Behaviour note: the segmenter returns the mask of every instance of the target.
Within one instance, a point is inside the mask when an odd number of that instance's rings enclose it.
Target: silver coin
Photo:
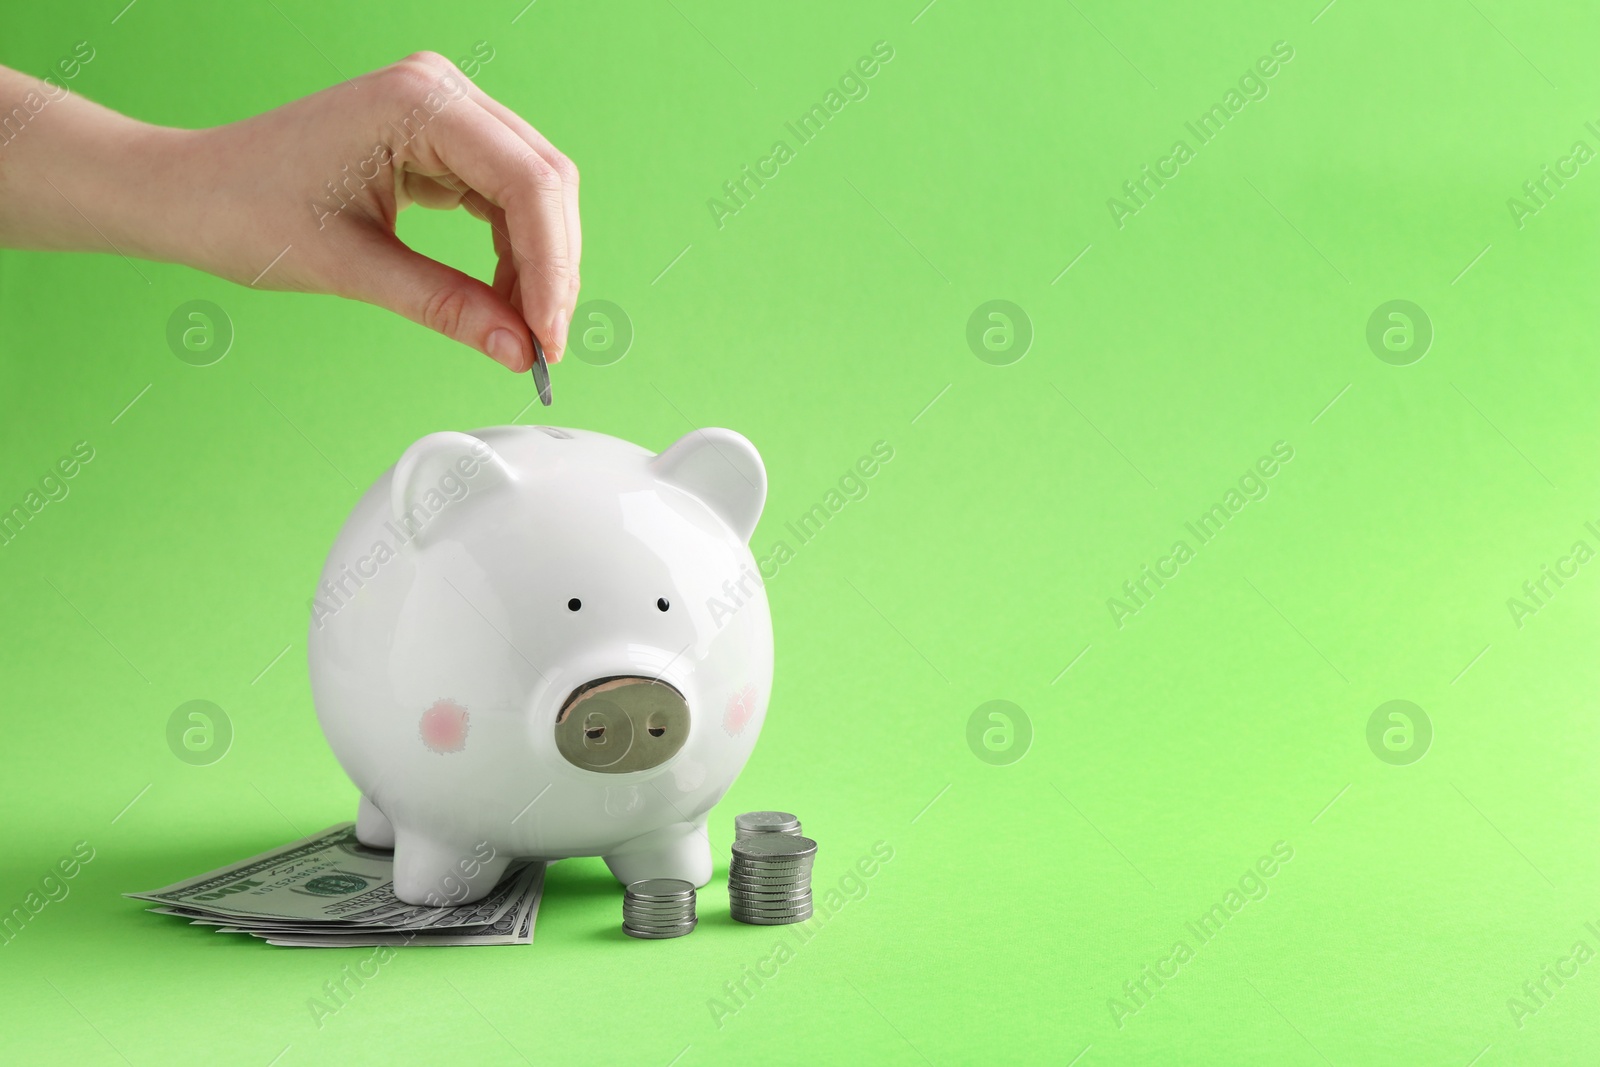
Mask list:
[[[729,892],[744,895],[787,895],[808,894],[812,891],[809,883],[747,883],[730,880],[728,886]]]
[[[805,921],[813,916],[809,908],[805,913],[796,915],[792,917],[771,917],[751,915],[739,915],[735,913],[732,917],[737,921],[752,925],[786,925]]]
[[[762,833],[734,841],[732,857],[734,861],[746,863],[788,863],[813,861],[815,857],[815,848],[805,851],[787,851],[772,846],[805,840],[798,835]]]
[[[814,857],[817,850],[816,841],[803,836],[783,834],[762,834],[743,840],[736,840],[732,846],[733,857],[754,861],[791,861]]]
[[[630,917],[624,920],[624,925],[638,929],[659,930],[672,929],[683,925],[692,924],[698,920],[696,916],[675,916],[671,917],[650,918],[646,917]]]
[[[800,822],[792,813],[773,811],[756,811],[738,815],[735,820],[736,835],[741,836],[758,833],[783,833],[797,836],[800,832]]]
[[[804,907],[811,907],[811,897],[799,897],[793,901],[728,901],[728,909],[743,912],[797,912]]]
[[[785,871],[800,868],[810,869],[814,865],[814,857],[778,858],[757,860],[747,859],[735,855],[730,864],[730,870],[770,870]],[[788,835],[764,834],[751,839],[751,841],[766,838],[780,838],[786,840],[792,840]],[[743,844],[749,842],[737,842]]]
[[[552,399],[551,387],[548,366],[542,345],[537,336],[533,334],[532,338],[534,353],[534,360],[531,370],[532,377],[536,386],[538,397],[542,404],[547,407],[551,405]]]
[[[746,882],[760,884],[809,884],[811,877],[811,871],[771,872],[739,872],[731,872],[728,878],[729,883]]]
[[[769,902],[805,900],[813,900],[813,895],[809,889],[785,889],[755,890],[739,887],[732,887],[729,892],[730,899],[737,901]]]
[[[730,917],[737,921],[757,925],[804,921],[812,917],[811,909],[781,913],[745,912],[730,912]]]
[[[643,923],[688,921],[696,917],[696,912],[692,909],[657,910],[625,909],[623,913],[623,918],[625,922]]]
[[[759,836],[765,833],[783,834],[787,836],[799,836],[801,831],[797,828],[789,831],[760,831],[762,832],[739,830],[736,831],[736,840],[747,840]]]
[[[762,860],[744,860],[736,857],[731,866],[731,870],[775,870],[782,871],[800,868],[811,868],[814,864],[814,859],[809,857]],[[758,838],[773,838],[777,837],[788,839],[787,835],[758,835]]]
[[[625,886],[625,894],[630,897],[656,899],[692,899],[696,889],[689,881],[667,878],[653,878],[636,881]]]
[[[685,923],[695,917],[693,912],[622,912],[622,921],[642,926],[651,923]]]
[[[777,908],[764,908],[740,906],[736,907],[730,907],[730,914],[736,917],[751,915],[770,918],[780,918],[811,913],[812,906],[809,902],[800,906]]]
[[[639,924],[672,923],[692,920],[696,917],[696,913],[693,909],[656,910],[634,909],[625,909],[623,913],[624,921],[635,922]]]
[[[695,927],[696,922],[689,922],[670,929],[641,929],[631,927],[625,924],[622,929],[629,936],[641,939],[666,939],[682,936],[692,931]]]
[[[630,915],[637,915],[641,918],[672,918],[676,917],[689,918],[694,918],[694,907],[623,907],[622,912],[622,918],[626,918]]]
[[[758,895],[754,895],[746,893],[730,892],[730,903],[741,905],[793,905],[812,901],[814,897],[809,892],[801,893]]]

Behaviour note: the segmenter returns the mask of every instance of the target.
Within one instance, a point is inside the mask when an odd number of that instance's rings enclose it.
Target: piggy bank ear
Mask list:
[[[390,489],[392,511],[396,524],[418,543],[424,543],[428,532],[442,516],[467,498],[495,491],[516,480],[515,473],[485,441],[465,433],[447,431],[430,434],[409,447],[395,466]]]
[[[699,498],[748,543],[764,506],[767,484],[764,466],[757,450],[745,437],[729,429],[713,428],[689,432],[652,460],[651,464],[657,476]]]

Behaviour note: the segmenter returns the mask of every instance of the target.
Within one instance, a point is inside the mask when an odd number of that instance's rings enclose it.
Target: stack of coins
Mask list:
[[[796,836],[801,835],[801,824],[797,817],[787,812],[768,811],[747,812],[736,817],[736,839],[743,841],[762,833],[778,833]]]
[[[696,896],[694,887],[690,882],[677,879],[657,878],[637,881],[626,886],[623,904],[623,929],[629,936],[645,939],[661,939],[681,936],[693,930],[697,922],[695,907]]]
[[[812,916],[811,875],[817,846],[813,840],[796,834],[767,832],[733,842],[729,879],[730,913],[735,920],[754,925],[780,925],[805,921]]]

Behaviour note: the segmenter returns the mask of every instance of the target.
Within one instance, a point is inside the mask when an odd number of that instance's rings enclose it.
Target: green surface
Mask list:
[[[9,508],[82,441],[94,457],[0,554],[6,720],[0,906],[18,905],[80,840],[95,858],[0,951],[0,1060],[125,1063],[750,1062],[1476,1064],[1593,1063],[1600,1045],[1600,909],[1595,630],[1600,583],[1595,282],[1600,168],[1589,162],[1520,224],[1507,200],[1584,144],[1600,150],[1599,16],[1577,4],[1320,2],[1131,9],[1114,3],[751,6],[696,0],[631,5],[489,4],[182,3],[102,1],[9,10],[0,20],[0,61],[40,73],[86,38],[97,50],[75,87],[130,114],[181,126],[228,122],[426,47],[454,57],[493,47],[477,81],[564,147],[584,171],[585,295],[624,307],[636,337],[620,363],[556,367],[553,420],[663,447],[693,426],[735,427],[763,451],[773,487],[755,550],[794,549],[769,585],[779,662],[763,743],[712,822],[721,880],[736,812],[787,807],[820,842],[819,890],[884,842],[894,855],[813,938],[733,925],[714,885],[691,938],[635,944],[619,934],[620,893],[597,860],[554,867],[532,948],[402,951],[319,1026],[308,1003],[369,953],[277,950],[147,915],[117,895],[195,873],[353,815],[356,796],[319,736],[304,670],[307,600],[333,534],[362,488],[425,432],[541,418],[529,382],[385,312],[327,298],[249,291],[182,268],[88,256],[0,253],[0,503]],[[223,307],[237,336],[220,363],[187,366],[166,345],[168,315],[197,298]],[[219,763],[191,767],[167,748],[167,718],[192,698],[225,708],[235,737]],[[997,366],[968,349],[968,316],[995,298],[1024,308],[1034,335],[1025,359]],[[1421,361],[1396,366],[1367,347],[1368,316],[1396,298],[1425,308],[1434,338]],[[1032,726],[1026,759],[995,766],[968,748],[969,716],[988,700],[1014,701]],[[434,254],[486,274],[490,243],[468,217],[406,213],[401,232]],[[895,455],[809,544],[785,530],[881,440]],[[894,55],[810,144],[785,131],[881,40]],[[1294,53],[1208,144],[1185,129],[1283,41]],[[1368,718],[1391,699],[1421,706],[1433,736],[1408,752],[1368,747]],[[707,201],[781,139],[794,157],[719,229]],[[1193,155],[1119,227],[1107,202],[1183,138]],[[1249,499],[1206,544],[1186,530],[1242,480]],[[752,993],[721,1025],[709,1002],[743,979]],[[1177,573],[1133,602],[1121,589],[1148,566]],[[1548,566],[1569,573],[1535,602],[1520,591]],[[1228,919],[1207,942],[1188,929],[1217,903]],[[1267,480],[1244,478],[1276,446],[1293,454]]]

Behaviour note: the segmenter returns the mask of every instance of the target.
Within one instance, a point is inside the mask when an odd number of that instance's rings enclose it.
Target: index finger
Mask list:
[[[535,128],[513,110],[482,91],[468,79],[468,94],[487,111],[508,126],[555,168],[561,178],[566,228],[572,266],[572,301],[576,300],[581,268],[582,239],[579,206],[579,177],[576,165]]]
[[[523,139],[466,94],[450,100],[402,151],[425,173],[452,173],[506,213],[506,237],[517,272],[524,318],[553,358],[559,358],[567,343],[567,306],[575,273],[566,226],[562,180],[557,170]]]

